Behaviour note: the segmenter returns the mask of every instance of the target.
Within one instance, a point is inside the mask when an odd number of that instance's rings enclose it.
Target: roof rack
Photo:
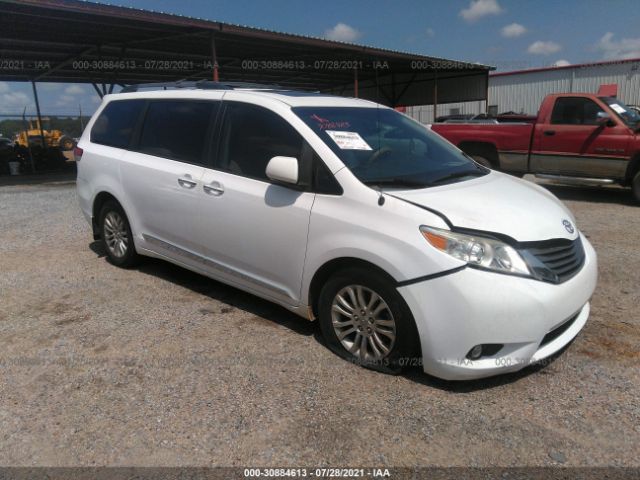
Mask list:
[[[215,90],[250,89],[276,89],[281,90],[286,89],[280,85],[270,84],[272,85],[246,82],[218,82],[209,80],[189,81],[180,80],[173,82],[147,83],[135,84],[124,87],[119,93],[124,93],[137,92],[143,89],[160,89],[164,90],[171,89],[192,89]]]

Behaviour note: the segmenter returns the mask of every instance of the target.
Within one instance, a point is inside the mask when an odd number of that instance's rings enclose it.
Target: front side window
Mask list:
[[[138,120],[140,114],[145,104],[145,100],[120,100],[110,102],[102,111],[96,121],[91,131],[90,138],[92,143],[95,143],[120,148],[128,148],[132,134]]]
[[[137,150],[143,153],[175,160],[198,164],[203,163],[204,149],[206,144],[208,128],[212,117],[212,109],[217,107],[217,103],[186,100],[154,100],[149,103]]]
[[[605,112],[598,104],[589,98],[579,97],[561,97],[556,100],[552,113],[551,124],[578,125],[599,125],[599,120],[598,114]]]
[[[249,104],[231,102],[227,104],[223,129],[220,138],[221,146],[217,164],[220,169],[239,175],[266,181],[270,181],[266,175],[266,167],[271,158],[278,156],[294,157],[301,161],[304,143],[300,134],[287,122],[274,112],[261,107]]]
[[[455,182],[487,174],[489,170],[480,166],[437,134],[396,111],[386,108],[341,107],[297,107],[292,109],[333,151],[361,182],[371,185],[405,188],[421,188]]]

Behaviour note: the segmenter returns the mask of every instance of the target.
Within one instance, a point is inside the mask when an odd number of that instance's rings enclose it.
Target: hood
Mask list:
[[[499,233],[506,235],[518,241],[538,241],[559,238],[574,239],[578,237],[578,232],[573,215],[554,195],[536,184],[497,172],[492,172],[483,177],[451,184],[417,190],[384,190],[390,195],[441,213],[456,227]]]

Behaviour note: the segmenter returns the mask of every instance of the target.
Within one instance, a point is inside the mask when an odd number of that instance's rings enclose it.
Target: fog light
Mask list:
[[[483,357],[492,356],[499,352],[503,348],[504,344],[481,344],[475,346],[470,350],[466,356],[467,359],[473,360],[477,360]]]
[[[475,360],[479,359],[482,355],[482,349],[483,351],[482,345],[476,345],[471,349],[467,355],[467,359],[468,358],[472,360]]]

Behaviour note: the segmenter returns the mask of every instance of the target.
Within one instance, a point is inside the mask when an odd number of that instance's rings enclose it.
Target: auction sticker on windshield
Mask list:
[[[614,104],[616,103],[612,104],[609,106],[619,114],[622,114],[626,112],[626,111],[623,107],[618,104]]]
[[[347,150],[373,150],[364,139],[356,132],[326,130],[327,133],[337,145],[340,149]]]

